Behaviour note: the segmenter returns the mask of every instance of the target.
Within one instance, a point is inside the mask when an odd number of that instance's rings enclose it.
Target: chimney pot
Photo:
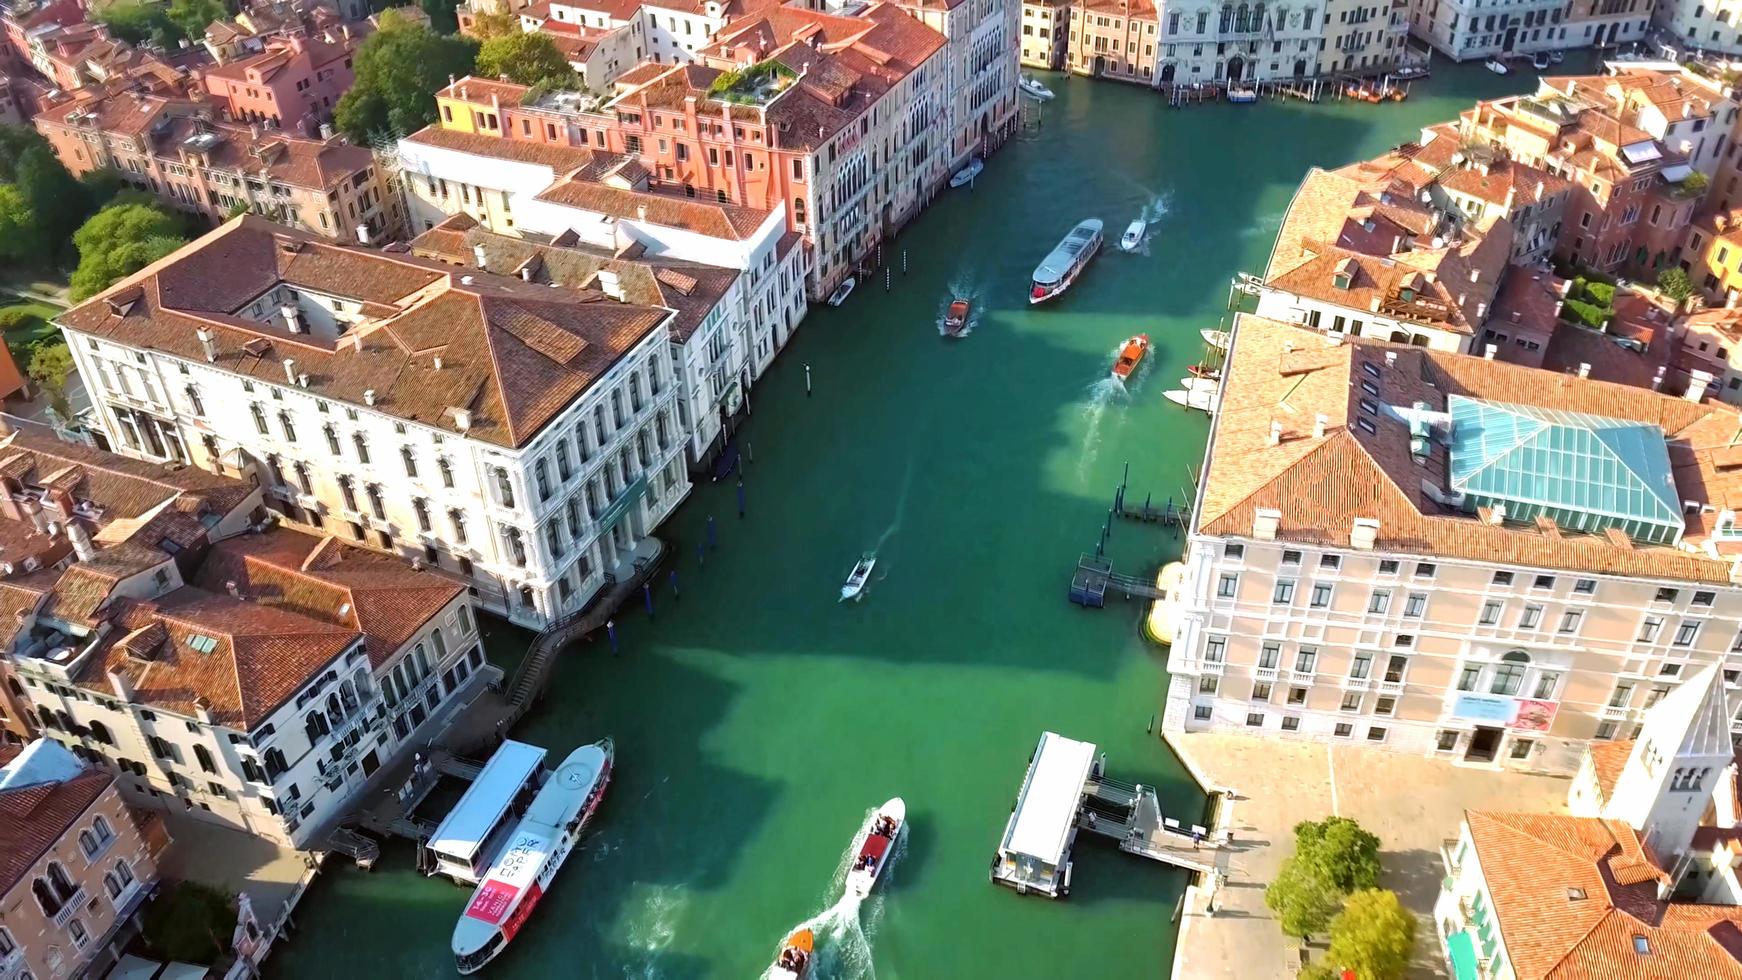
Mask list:
[[[1329,420],[1327,415],[1323,413],[1315,414],[1313,434],[1315,438],[1322,438],[1325,436]]]
[[[1590,373],[1591,367],[1590,363],[1586,362],[1581,362],[1578,367],[1578,376],[1581,378],[1588,378]]]
[[[288,330],[293,334],[300,334],[304,332],[299,306],[287,303],[280,306],[280,312],[284,319]]]
[[[1497,345],[1493,343],[1488,343],[1484,345],[1484,359],[1489,360],[1494,360],[1497,353]]]
[[[294,385],[297,379],[297,361],[293,358],[285,358],[282,363],[285,370],[287,382]]]
[[[374,406],[376,402],[376,390],[371,388],[364,391],[364,401],[367,406]]]
[[[1271,446],[1279,445],[1281,439],[1283,426],[1280,420],[1272,420],[1267,443]]]
[[[208,363],[216,361],[215,334],[209,329],[202,327],[197,329],[197,335],[205,358]]]
[[[487,269],[487,254],[484,245],[480,243],[473,246],[473,254],[475,263],[479,269]]]

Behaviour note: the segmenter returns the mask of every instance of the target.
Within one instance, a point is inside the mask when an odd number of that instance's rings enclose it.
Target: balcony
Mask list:
[[[86,896],[83,887],[79,887],[74,893],[65,900],[53,920],[56,927],[64,927],[68,921],[74,917],[85,904]]]
[[[1342,689],[1348,691],[1366,691],[1371,689],[1373,683],[1371,676],[1344,676],[1341,680]]]
[[[1291,669],[1288,673],[1289,681],[1292,685],[1303,686],[1311,686],[1315,681],[1317,672],[1311,669],[1307,670]]]
[[[1604,720],[1626,720],[1631,716],[1632,710],[1629,706],[1623,705],[1619,706],[1607,705],[1601,709],[1600,717]]]
[[[1377,685],[1378,691],[1383,694],[1395,696],[1401,695],[1404,691],[1404,682],[1401,680],[1380,680]]]
[[[1254,675],[1256,680],[1263,681],[1275,681],[1280,673],[1279,667],[1261,667],[1254,668]]]

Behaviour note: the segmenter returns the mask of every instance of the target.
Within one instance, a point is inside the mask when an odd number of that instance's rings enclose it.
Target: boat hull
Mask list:
[[[840,307],[851,294],[856,286],[856,278],[849,278],[843,282],[827,299],[828,306]]]
[[[868,557],[860,560],[855,566],[841,590],[841,600],[857,599],[862,595],[876,563],[875,557]]]
[[[959,188],[969,184],[984,170],[984,163],[980,160],[976,159],[952,176],[949,183],[951,188]]]
[[[856,837],[852,851],[855,855],[854,866],[849,870],[846,881],[846,892],[862,899],[868,896],[882,876],[906,827],[905,804],[901,798],[894,798],[873,812]],[[886,817],[893,821],[893,828],[886,834],[877,833],[877,825]],[[872,859],[868,868],[858,867],[868,856]]]
[[[1044,282],[1037,278],[1032,281],[1029,297],[1029,305],[1037,305],[1057,297],[1070,288],[1099,251],[1103,241],[1099,221],[1093,221],[1093,233],[1088,237],[1080,252],[1075,255],[1056,281]],[[1036,272],[1050,271],[1047,267],[1071,239],[1067,236]]]
[[[1132,375],[1146,354],[1149,344],[1147,335],[1136,335],[1126,341],[1111,371],[1112,378],[1123,383]]]

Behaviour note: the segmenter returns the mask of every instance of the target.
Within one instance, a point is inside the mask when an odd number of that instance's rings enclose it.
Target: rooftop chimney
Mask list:
[[[1273,420],[1270,427],[1268,439],[1268,445],[1273,446],[1279,445],[1282,434],[1282,423],[1278,420]]]
[[[1578,367],[1578,376],[1581,378],[1588,378],[1590,373],[1591,367],[1590,363],[1586,362],[1581,362]]]
[[[225,582],[225,588],[228,594],[233,598],[242,599],[238,583],[232,579]]]
[[[107,671],[106,675],[117,699],[124,702],[132,702],[136,698],[133,684],[125,675],[116,671]]]
[[[96,557],[96,550],[89,535],[76,518],[69,518],[65,526],[68,539],[72,545],[77,558],[81,561],[90,561]]]
[[[432,361],[433,369],[437,371],[442,370],[444,362],[441,355],[438,354],[433,356]]]
[[[295,359],[291,358],[286,358],[282,361],[288,383],[294,385],[297,381],[297,363]]]
[[[376,402],[376,390],[371,388],[365,390],[364,395],[365,404],[369,406],[374,406]]]
[[[300,311],[296,305],[287,303],[281,306],[280,312],[284,319],[288,330],[293,334],[300,334],[304,332]]]
[[[468,409],[456,407],[450,410],[454,420],[455,428],[462,433],[469,431],[471,423],[471,413]]]
[[[473,245],[473,254],[475,263],[479,269],[488,269],[487,256],[485,246],[481,243]]]
[[[197,329],[197,336],[207,362],[215,362],[216,357],[215,336],[211,330],[202,327]]]
[[[1385,356],[1386,362],[1388,367],[1395,367],[1397,355],[1395,351],[1386,351]]]
[[[370,231],[368,225],[360,223],[356,226],[355,233],[358,244],[365,246],[370,245]],[[330,138],[330,129],[327,125],[323,124],[322,129],[324,138]]]
[[[1371,550],[1375,545],[1377,534],[1381,524],[1377,519],[1367,518],[1355,518],[1351,530],[1350,545],[1353,549],[1362,550]]]
[[[1328,423],[1328,415],[1323,413],[1315,414],[1313,433],[1314,438],[1322,438],[1325,436]]]
[[[1281,514],[1279,510],[1271,508],[1259,508],[1254,513],[1253,537],[1260,540],[1275,540],[1279,525]]]
[[[1700,369],[1696,369],[1689,372],[1689,379],[1688,388],[1684,396],[1688,401],[1697,403],[1702,400],[1708,387],[1713,380],[1713,376],[1710,372]]]
[[[1494,360],[1497,353],[1497,345],[1493,343],[1488,343],[1484,345],[1484,351],[1483,355],[1485,360]]]

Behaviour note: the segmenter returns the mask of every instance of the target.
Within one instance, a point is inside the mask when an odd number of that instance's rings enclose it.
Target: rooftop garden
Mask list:
[[[722,73],[709,87],[709,96],[723,101],[742,104],[762,104],[786,89],[797,76],[795,72],[780,62],[770,59],[735,70]]]
[[[1573,279],[1566,295],[1561,314],[1562,320],[1599,331],[1605,331],[1614,314],[1615,284],[1581,274]]]

